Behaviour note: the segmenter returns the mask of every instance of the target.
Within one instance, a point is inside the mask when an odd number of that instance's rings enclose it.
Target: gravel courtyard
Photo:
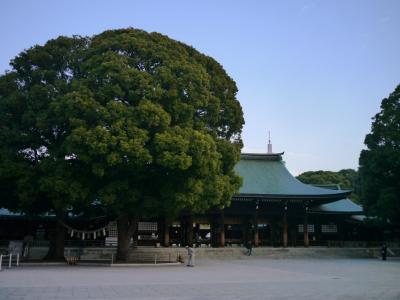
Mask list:
[[[182,266],[136,267],[94,267],[72,266],[54,266],[40,267],[26,266],[0,272],[0,299],[12,300],[17,299],[115,299],[197,299],[201,300],[210,299],[232,300],[237,299],[400,299],[400,260],[381,261],[372,259],[267,259],[252,258],[243,260],[221,261],[201,261],[194,269]]]

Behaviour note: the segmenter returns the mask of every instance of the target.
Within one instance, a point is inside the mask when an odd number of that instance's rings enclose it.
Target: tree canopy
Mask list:
[[[39,204],[46,198],[44,209],[64,212],[69,208],[99,200],[119,221],[118,229],[121,234],[120,239],[128,240],[135,229],[134,224],[138,217],[154,217],[162,215],[175,215],[184,209],[196,212],[204,211],[210,207],[228,205],[233,194],[240,188],[241,180],[232,170],[240,156],[242,127],[244,123],[242,109],[236,98],[237,88],[235,83],[215,60],[184,44],[157,33],[149,33],[133,29],[109,30],[92,37],[61,37],[49,41],[43,46],[35,46],[19,54],[11,63],[13,70],[0,77],[0,132],[2,143],[0,151],[0,185],[15,185],[16,208],[24,210],[37,200]],[[5,200],[0,205],[7,207],[10,203]],[[12,177],[9,169],[17,170]],[[120,258],[126,255],[119,250]]]
[[[400,84],[389,97],[382,100],[380,108],[382,110],[374,116],[372,124],[371,133],[367,134],[364,142],[367,148],[361,152],[359,162],[360,167],[359,169],[362,192],[361,197],[362,202],[368,214],[393,222],[400,223]]]
[[[348,197],[356,202],[359,202],[359,184],[358,171],[351,169],[343,169],[337,172],[329,171],[321,171],[323,170],[315,171],[308,171],[301,174],[295,177],[304,183],[308,184],[323,185],[331,186],[346,190],[351,190],[354,192]]]

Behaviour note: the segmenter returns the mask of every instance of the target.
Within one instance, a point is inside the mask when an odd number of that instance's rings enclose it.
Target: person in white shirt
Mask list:
[[[190,245],[189,245],[185,248],[187,248],[188,254],[188,261],[187,266],[190,267],[194,267],[194,250],[192,246]]]

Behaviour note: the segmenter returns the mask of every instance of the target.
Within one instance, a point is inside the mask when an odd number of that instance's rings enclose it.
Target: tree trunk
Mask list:
[[[163,218],[161,222],[163,225],[162,224],[163,232],[163,246],[165,247],[169,247],[170,245],[170,220],[166,218]]]
[[[63,222],[64,222],[66,217],[64,213],[56,213],[56,222],[55,227],[54,229],[50,231],[49,237],[50,243],[49,250],[45,258],[44,257],[45,260],[60,261],[64,261],[65,259],[64,255],[65,239],[65,229],[62,223]]]
[[[186,218],[186,223],[185,221],[186,227],[186,241],[185,245],[187,245],[193,247],[193,219],[192,215],[188,215]]]
[[[118,239],[117,256],[117,261],[127,262],[128,258],[129,250],[129,246],[132,235],[136,232],[137,226],[137,218],[130,218],[129,219],[127,215],[121,215],[117,220]]]
[[[225,220],[224,213],[225,212],[221,211],[218,218],[219,228],[218,236],[219,236],[218,246],[221,247],[225,247]]]

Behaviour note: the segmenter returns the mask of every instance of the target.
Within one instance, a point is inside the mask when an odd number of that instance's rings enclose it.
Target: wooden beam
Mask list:
[[[219,229],[219,247],[225,247],[225,230],[224,223],[225,225],[224,218],[224,213],[222,210],[219,216],[219,223],[218,221]]]
[[[270,223],[270,246],[274,247],[275,245],[275,224],[273,220],[271,220]]]
[[[288,245],[288,231],[287,214],[287,206],[285,206],[283,216],[283,247],[287,247]]]
[[[186,217],[186,244],[192,246],[193,246],[193,216],[191,214]]]
[[[257,229],[258,224],[255,224],[254,235],[254,246],[257,247],[258,247],[260,243],[259,242],[259,236],[258,227]]]
[[[258,222],[258,206],[257,204],[255,211],[254,217],[253,219],[253,223],[254,229],[253,227],[254,233],[254,238],[253,236],[254,242],[254,247],[258,247],[259,245],[259,239]]]
[[[309,247],[309,242],[308,225],[308,208],[307,206],[305,207],[304,216],[303,232],[304,236],[304,247]]]
[[[165,247],[169,247],[170,245],[170,221],[166,218],[165,218],[161,221],[163,222],[162,227],[163,225],[163,246]]]

